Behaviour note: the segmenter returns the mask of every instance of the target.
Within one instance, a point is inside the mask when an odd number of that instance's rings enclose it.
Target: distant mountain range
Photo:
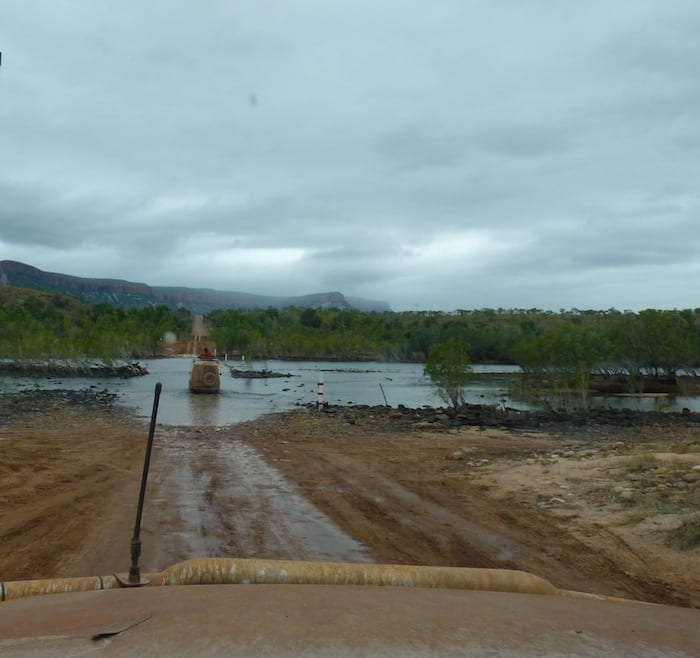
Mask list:
[[[298,307],[354,309],[362,311],[390,311],[390,306],[385,302],[345,296],[339,292],[329,292],[290,297],[265,296],[236,291],[223,291],[182,287],[157,287],[125,280],[85,278],[63,274],[43,271],[29,265],[9,260],[0,261],[0,284],[49,292],[80,298],[91,303],[106,302],[120,307],[133,308],[162,304],[175,308],[186,308],[192,312],[205,314],[216,309],[284,308],[294,306]]]

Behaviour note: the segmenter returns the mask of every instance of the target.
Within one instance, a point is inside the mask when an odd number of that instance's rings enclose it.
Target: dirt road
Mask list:
[[[680,551],[665,546],[666,530],[700,509],[696,475],[700,457],[700,438],[695,427],[596,428],[588,434],[577,428],[575,437],[494,429],[463,428],[448,431],[412,424],[397,432],[399,425],[383,416],[369,417],[342,413],[336,416],[291,414],[236,428],[237,435],[252,445],[299,486],[304,495],[354,537],[372,549],[373,559],[384,562],[523,569],[541,575],[560,587],[653,601],[696,605],[700,604],[700,576],[697,568],[700,551]],[[636,478],[638,505],[617,497],[618,487],[625,495],[628,475]],[[644,485],[652,501],[642,501]],[[655,499],[654,488],[662,492],[662,499]]]
[[[408,421],[396,414],[342,410],[328,414],[293,412],[225,428],[158,427],[143,522],[143,569],[148,572],[197,555],[359,561],[524,569],[543,576],[559,587],[681,605],[700,605],[700,585],[697,568],[700,549],[683,550],[666,545],[671,530],[697,518],[700,442],[694,423],[624,428],[603,426],[536,431],[470,427],[447,429],[439,423]],[[127,569],[147,428],[113,408],[57,403],[0,411],[0,580],[111,573]]]

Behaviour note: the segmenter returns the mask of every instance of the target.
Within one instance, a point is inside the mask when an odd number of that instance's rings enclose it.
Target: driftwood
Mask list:
[[[231,367],[233,368],[229,368],[232,378],[251,379],[276,378],[290,378],[294,376],[290,373],[282,373],[266,370],[244,370]]]
[[[663,393],[673,395],[680,391],[678,379],[674,377],[660,377],[649,375],[635,377],[617,374],[618,375],[593,375],[590,381],[589,388],[591,392],[604,395],[610,395],[632,393],[659,394]]]

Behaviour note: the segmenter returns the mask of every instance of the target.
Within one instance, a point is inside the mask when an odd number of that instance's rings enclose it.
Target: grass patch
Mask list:
[[[658,460],[654,454],[646,451],[634,456],[629,459],[625,465],[628,472],[639,473],[655,470],[658,466]]]
[[[646,512],[640,511],[635,511],[626,515],[626,517],[620,521],[618,525],[623,526],[633,525],[637,525],[643,522],[647,519],[648,515]]]
[[[669,532],[667,538],[667,543],[672,546],[681,550],[690,550],[700,546],[700,515],[693,518],[684,520],[681,525]]]
[[[696,440],[690,441],[680,441],[673,443],[670,447],[669,451],[678,454],[684,454],[700,452],[700,441]]]

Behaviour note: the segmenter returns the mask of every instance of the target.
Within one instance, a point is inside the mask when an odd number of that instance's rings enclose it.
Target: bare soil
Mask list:
[[[144,571],[159,570],[179,560],[202,555],[341,560],[520,569],[538,574],[559,587],[683,606],[700,606],[700,547],[684,550],[668,544],[669,532],[700,514],[700,433],[695,419],[645,417],[641,423],[579,422],[526,423],[461,425],[446,418],[394,411],[346,408],[320,413],[301,410],[228,427],[157,427],[142,530]],[[111,405],[41,398],[32,402],[0,402],[0,580],[126,572],[148,428]]]

